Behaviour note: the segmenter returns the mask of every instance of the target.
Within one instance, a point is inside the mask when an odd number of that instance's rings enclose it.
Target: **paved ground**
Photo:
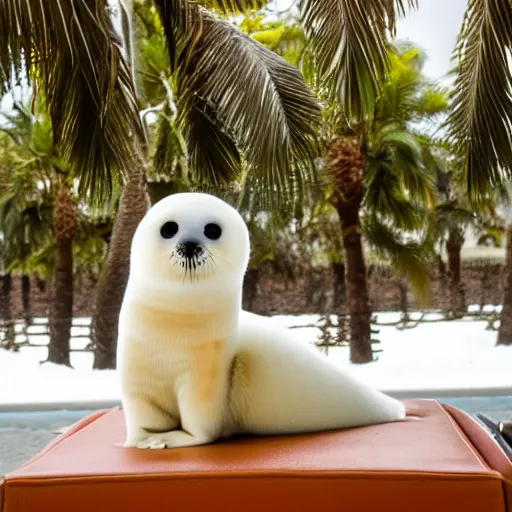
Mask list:
[[[0,413],[0,476],[16,468],[37,453],[55,437],[54,431],[60,427],[68,426],[92,412],[91,410],[83,410],[79,411],[56,411]],[[445,403],[452,404],[472,414],[479,412],[484,413],[494,420],[512,420],[512,397],[477,397],[471,398],[441,399]]]
[[[75,411],[30,412],[16,413],[0,413],[0,475],[16,468],[37,453],[55,438],[54,430],[74,423],[91,412],[90,410]]]

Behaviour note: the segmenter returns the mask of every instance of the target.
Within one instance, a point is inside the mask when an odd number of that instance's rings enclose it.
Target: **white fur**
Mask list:
[[[265,434],[292,433],[351,427],[398,420],[405,418],[405,408],[403,404],[362,383],[345,373],[315,347],[294,338],[291,330],[278,326],[270,319],[243,311],[240,318],[239,333],[230,400],[230,406],[238,431]]]
[[[338,368],[315,348],[294,339],[290,331],[275,325],[270,319],[241,311],[242,282],[249,258],[249,238],[246,226],[236,210],[215,197],[203,194],[189,193],[170,196],[157,203],[140,223],[132,244],[130,276],[124,299],[119,323],[118,364],[127,429],[126,446],[145,448],[181,447],[205,444],[235,433],[271,434],[317,431],[401,420],[406,416],[403,404],[357,381]],[[192,276],[179,266],[180,259],[171,256],[179,243],[191,238],[198,240],[212,258]],[[171,240],[160,237],[161,224],[172,220],[179,224],[179,232]],[[222,227],[222,236],[217,240],[208,240],[203,233],[204,226],[213,221]]]

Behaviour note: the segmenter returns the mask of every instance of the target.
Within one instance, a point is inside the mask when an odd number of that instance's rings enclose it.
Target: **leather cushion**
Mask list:
[[[304,435],[232,439],[205,446],[164,450],[126,449],[115,444],[123,442],[125,430],[123,412],[118,408],[99,412],[81,421],[42,452],[18,470],[6,475],[4,512],[119,511],[179,511],[220,510],[224,512],[276,510],[283,511],[408,511],[422,512],[465,511],[506,512],[506,489],[512,474],[510,462],[505,462],[498,454],[503,452],[484,430],[473,422],[471,436],[466,435],[456,409],[446,408],[432,400],[407,401],[408,413],[420,419],[359,428]],[[480,453],[475,437],[484,436],[485,454]]]

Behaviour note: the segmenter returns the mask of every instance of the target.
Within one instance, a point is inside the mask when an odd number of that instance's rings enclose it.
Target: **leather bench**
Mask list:
[[[262,511],[423,512],[506,512],[512,505],[512,465],[501,448],[481,426],[462,411],[431,400],[407,401],[408,413],[420,419],[397,423],[304,435],[232,439],[206,446],[164,450],[146,450],[128,449],[118,446],[124,439],[124,417],[120,408],[101,411],[83,419],[22,467],[6,476],[0,487],[0,510],[5,512],[101,512],[205,511],[242,512]]]

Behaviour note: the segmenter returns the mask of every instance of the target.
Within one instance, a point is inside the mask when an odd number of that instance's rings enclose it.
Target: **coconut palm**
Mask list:
[[[5,244],[5,237],[0,230],[0,271],[1,275],[0,296],[0,324],[1,328],[0,347],[10,349],[15,349],[15,333],[12,315],[12,274],[8,269],[11,258]]]
[[[423,56],[415,49],[404,46],[400,51],[387,53],[390,66],[389,78],[380,85],[380,96],[376,100],[369,92],[367,98],[372,110],[366,110],[364,116],[355,99],[357,116],[347,117],[347,98],[341,90],[341,96],[333,99],[322,74],[318,72],[317,56],[309,54],[306,39],[296,25],[290,27],[278,22],[263,27],[260,18],[243,23],[252,36],[264,42],[294,62],[301,62],[303,71],[310,84],[316,88],[326,105],[321,133],[327,153],[330,186],[327,194],[341,220],[344,245],[344,273],[347,302],[351,324],[351,360],[363,363],[372,359],[370,336],[370,309],[363,249],[363,236],[377,255],[391,262],[399,277],[407,275],[418,297],[426,300],[428,293],[425,244],[403,241],[400,230],[417,230],[422,224],[426,208],[434,202],[434,167],[428,137],[411,131],[410,124],[431,118],[446,109],[446,93],[424,81],[421,75]],[[371,83],[367,82],[367,89],[371,92]]]
[[[51,226],[55,243],[54,250],[53,294],[50,313],[50,338],[48,360],[55,363],[69,365],[69,342],[72,319],[73,297],[73,270],[72,245],[76,227],[77,215],[67,167],[55,148],[50,120],[44,113],[33,116],[20,105],[15,105],[16,115],[8,115],[9,125],[1,129],[16,141],[16,151],[19,162],[11,174],[10,189],[2,194],[2,225],[7,244],[16,249],[16,261],[26,265],[35,243],[39,245],[48,240],[49,232],[46,226]],[[51,217],[44,219],[42,214],[51,210]]]
[[[327,165],[334,188],[329,191],[330,202],[335,206],[343,226],[344,262],[347,302],[351,320],[351,359],[357,363],[372,360],[370,337],[370,311],[362,239],[363,233],[375,252],[391,261],[399,275],[407,274],[417,294],[425,299],[427,294],[427,277],[423,245],[410,242],[404,243],[397,228],[412,230],[421,225],[426,205],[432,205],[434,199],[433,176],[426,168],[432,169],[428,138],[410,132],[409,124],[435,116],[446,108],[446,96],[444,92],[424,82],[421,76],[422,56],[418,51],[406,48],[401,54],[387,53],[391,73],[383,85],[379,83],[380,95],[378,99],[373,94],[371,78],[361,66],[358,80],[366,86],[358,89],[366,93],[361,96],[352,96],[346,82],[337,82],[339,96],[333,98],[332,93],[326,86],[333,74],[318,72],[323,67],[317,63],[330,56],[335,61],[340,56],[333,53],[311,55],[305,44],[305,39],[296,26],[288,29],[278,22],[263,27],[257,17],[255,22],[243,22],[252,36],[279,51],[293,62],[301,61],[305,76],[311,85],[316,88],[326,105],[324,127],[320,130],[328,151]],[[331,10],[317,27],[327,27],[336,17]],[[348,107],[351,100],[354,105],[353,111]],[[350,62],[345,62],[347,72]]]
[[[204,116],[197,116],[198,108],[192,108],[198,97],[188,94],[196,85],[200,83],[198,79],[182,81],[181,76],[192,76],[199,68],[208,74],[212,73],[212,79],[218,78],[220,84],[206,83],[200,95],[207,96],[214,91],[209,87],[227,87],[228,82],[224,80],[225,73],[229,73],[229,69],[213,65],[213,60],[209,62],[200,59],[207,48],[197,45],[191,61],[193,66],[183,68],[186,74],[174,73],[174,83],[178,91],[176,101],[179,123],[182,126],[189,156],[189,162],[191,169],[202,171],[193,173],[194,181],[201,183],[209,183],[219,187],[236,178],[237,174],[236,168],[242,168],[245,163],[249,171],[245,176],[244,181],[245,188],[259,195],[268,196],[266,191],[271,190],[273,197],[279,197],[281,187],[279,183],[284,179],[279,172],[272,174],[272,163],[267,161],[263,167],[269,172],[266,176],[262,176],[255,172],[254,166],[247,161],[247,156],[240,158],[243,154],[239,151],[241,142],[255,140],[254,148],[257,152],[265,146],[254,139],[255,134],[247,131],[248,125],[238,137],[233,129],[211,135],[210,130],[220,123],[231,122],[239,124],[244,112],[244,105],[243,100],[229,105],[232,114],[226,112],[226,118],[222,114],[223,110],[227,105],[223,105],[216,100],[205,106]],[[361,35],[360,31],[361,27],[357,26],[356,31],[352,33],[354,39],[352,48],[349,52],[354,57],[348,66],[343,67],[342,72],[364,73],[364,68],[369,63],[360,57],[365,50],[360,48],[361,42],[355,39]],[[220,25],[213,24],[213,19],[208,18],[208,30],[212,29],[211,37],[235,35],[232,27],[227,31],[227,24],[222,31]],[[103,292],[97,295],[101,302],[97,307],[97,314],[104,316],[109,310],[108,306],[113,302],[111,294],[107,295]],[[292,186],[287,189],[295,193],[305,189],[303,179],[300,174],[293,174],[291,180]],[[321,25],[323,14],[319,12],[306,12],[308,8],[307,3],[302,3],[301,7],[304,12],[306,25],[318,17]],[[281,65],[270,70],[270,78],[275,81],[276,90],[280,92],[282,88],[277,79],[285,69]],[[337,33],[331,44],[341,46],[347,33],[343,31]],[[383,75],[387,69],[387,55],[374,55],[378,61],[381,57],[385,60],[379,65]],[[335,74],[331,72],[323,74],[324,86],[331,83]],[[315,45],[315,54],[320,56],[329,49],[324,46]],[[357,105],[359,100],[356,96],[350,100],[354,106],[355,112],[361,110]],[[227,52],[234,50],[244,41],[248,43],[249,39],[239,39],[237,44],[230,50],[224,45]],[[112,330],[116,315],[109,319],[103,319],[110,323],[106,331]],[[156,84],[163,73],[156,73],[152,70],[153,79]],[[116,348],[110,348],[106,359],[112,360]],[[298,152],[302,160],[309,160],[310,153]],[[387,15],[393,11],[395,3],[389,2],[387,6]],[[389,22],[389,28],[394,29],[394,17],[390,17]],[[384,11],[376,9],[375,15],[385,17]],[[270,57],[270,53],[266,52],[260,56],[264,61]],[[237,84],[244,88],[244,83],[237,74]],[[302,93],[303,99],[309,95],[302,88],[296,92]],[[396,3],[398,10],[403,10],[404,6],[401,1]],[[291,131],[292,139],[296,139],[300,133]],[[156,61],[161,61],[161,52],[156,52]],[[176,180],[166,190],[175,190]],[[302,117],[311,115],[306,112],[296,113]],[[238,97],[239,93],[235,87],[231,93]],[[205,43],[213,44],[214,39],[205,39]],[[161,136],[159,141],[168,141],[167,137]],[[285,104],[285,115],[289,110],[289,105]],[[330,24],[331,29],[337,29],[336,24]],[[167,35],[173,28],[166,27]],[[350,6],[346,13],[353,13]],[[212,58],[213,52],[209,53],[208,60]],[[233,139],[228,136],[229,132],[235,136]],[[267,152],[265,158],[269,158],[271,153]],[[284,204],[281,200],[280,204],[281,210]],[[163,151],[159,151],[157,155],[162,155]],[[103,345],[114,347],[108,343]],[[384,21],[380,26],[384,28]],[[212,144],[205,143],[212,140]],[[162,19],[165,27],[165,18]],[[285,189],[287,180],[285,176]],[[108,301],[102,299],[107,297]],[[102,350],[101,343],[99,347]],[[289,77],[286,82],[290,81]],[[101,362],[98,367],[102,366]]]
[[[465,292],[462,278],[461,253],[468,228],[476,228],[478,221],[477,215],[469,203],[457,178],[460,178],[460,162],[445,151],[442,151],[442,163],[437,170],[437,188],[438,202],[434,211],[428,220],[428,229],[434,251],[438,260],[441,260],[443,250],[446,251],[450,284],[450,312],[455,317],[463,315],[466,311]]]
[[[0,346],[9,348],[14,347],[14,328],[12,324],[12,310],[11,306],[12,292],[12,275],[9,269],[12,258],[9,245],[4,233],[4,229],[0,225],[0,272],[1,276],[0,299],[0,324],[2,327],[1,333]],[[0,133],[0,198],[8,189],[8,185],[13,163],[9,150],[13,143],[7,135]]]
[[[504,273],[504,289],[502,305],[502,310],[500,316],[500,325],[497,340],[497,345],[512,345],[512,321],[511,319],[512,311],[512,232],[511,211],[512,189],[508,180],[502,182],[485,196],[477,201],[479,206],[487,204],[491,206],[491,211],[492,215],[488,215],[488,224],[483,226],[483,232],[487,228],[498,225],[502,223],[501,215],[504,214],[505,222],[504,236],[505,240],[506,253]]]
[[[51,128],[48,117],[44,113],[33,117],[20,105],[15,105],[16,115],[8,115],[9,124],[4,124],[1,129],[3,137],[9,135],[11,143],[2,156],[2,160],[9,159],[9,170],[2,176],[6,185],[0,192],[0,230],[3,240],[2,244],[4,265],[9,273],[22,274],[22,296],[26,317],[29,313],[29,276],[51,277],[53,281],[50,309],[50,337],[48,361],[69,365],[69,343],[73,312],[73,277],[78,274],[98,274],[98,264],[103,255],[105,243],[101,238],[101,229],[93,234],[90,224],[108,226],[108,218],[96,219],[83,203],[78,205],[66,167],[57,154],[52,139]]]
[[[10,294],[12,290],[12,276],[21,276],[21,285],[24,326],[25,330],[30,324],[32,318],[31,307],[31,274],[34,269],[33,260],[33,251],[45,238],[48,233],[44,222],[52,222],[44,205],[39,203],[38,197],[14,197],[12,193],[6,194],[0,193],[0,210],[1,264],[4,283],[2,304],[4,311],[0,316],[7,321],[8,333],[11,333],[9,322],[16,320],[11,316],[10,301]],[[14,348],[12,336],[8,345]]]
[[[350,316],[351,338],[351,361],[366,362],[372,360],[370,323],[371,317],[363,243],[363,235],[375,252],[388,259],[397,271],[409,279],[418,296],[426,300],[428,293],[428,279],[421,241],[405,241],[404,233],[415,234],[417,240],[421,240],[425,214],[435,203],[433,170],[428,138],[411,127],[412,123],[434,117],[446,108],[444,92],[426,82],[420,73],[424,58],[419,50],[405,47],[390,55],[392,75],[384,84],[371,120],[350,125],[342,122],[333,123],[332,139],[326,161],[326,167],[332,184],[329,199],[338,213],[342,226],[345,256],[345,273],[347,308]]]
[[[429,243],[437,260],[442,261],[441,253],[446,252],[450,282],[450,313],[456,317],[461,316],[467,312],[465,297],[464,282],[462,278],[462,248],[469,229],[478,236],[478,245],[486,244],[490,239],[495,246],[501,246],[502,230],[500,226],[502,222],[499,212],[500,207],[509,202],[509,195],[505,186],[498,187],[491,193],[487,192],[477,203],[470,200],[467,193],[467,185],[462,164],[462,159],[454,153],[452,147],[445,143],[436,148],[436,159],[439,163],[437,171],[437,190],[438,200],[435,210],[428,220],[428,233]]]

